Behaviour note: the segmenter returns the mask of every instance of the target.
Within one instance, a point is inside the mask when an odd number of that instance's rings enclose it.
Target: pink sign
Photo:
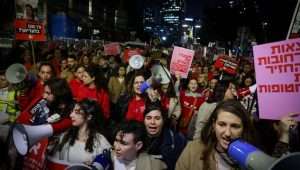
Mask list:
[[[294,40],[289,40],[277,42],[254,46],[254,58],[256,77],[257,85],[257,89],[259,109],[260,118],[265,119],[273,119],[277,120],[289,113],[300,113],[300,39],[292,39]],[[297,119],[300,120],[299,116]]]
[[[119,43],[108,43],[110,44],[105,44],[104,47],[104,54],[107,55],[116,55],[120,54],[120,47]]]
[[[192,62],[194,55],[195,52],[192,50],[187,49],[180,47],[176,47],[175,45],[173,52],[171,61],[170,66],[170,70],[172,74],[178,74],[183,78],[187,78]]]

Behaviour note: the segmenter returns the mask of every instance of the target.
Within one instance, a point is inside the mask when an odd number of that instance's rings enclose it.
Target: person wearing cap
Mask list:
[[[176,162],[186,144],[186,140],[183,135],[173,130],[169,126],[169,120],[166,113],[162,111],[160,104],[150,104],[146,106],[144,122],[146,128],[147,134],[147,145],[146,149],[147,153],[158,159],[159,159],[166,163],[168,170],[174,170],[175,166],[174,162]]]
[[[253,126],[251,121],[243,106],[239,102],[235,100],[227,100],[219,103],[209,118],[208,122],[205,125],[201,133],[201,137],[200,139],[189,142],[176,163],[176,170],[224,170],[237,169],[239,168],[235,161],[232,160],[227,153],[227,150],[231,141],[235,139],[240,138],[250,143],[254,142]]]

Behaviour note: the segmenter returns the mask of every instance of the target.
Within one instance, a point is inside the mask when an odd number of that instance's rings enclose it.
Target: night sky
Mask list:
[[[185,9],[185,16],[188,17],[199,18],[202,22],[202,34],[204,39],[209,40],[233,40],[236,36],[237,28],[244,25],[250,28],[252,33],[256,36],[258,42],[268,42],[281,40],[285,39],[297,1],[298,0],[286,0],[282,1],[266,0],[257,0],[255,1],[257,5],[253,5],[254,0],[234,0],[235,4],[234,8],[229,8],[229,0],[185,0],[186,4]],[[137,16],[141,16],[142,12],[142,7],[145,2],[150,0],[132,0],[131,12],[131,16],[137,18],[131,18],[131,26],[135,26],[140,24]],[[152,3],[159,4],[165,0],[151,0]],[[242,8],[246,8],[245,13],[242,15],[238,14]],[[263,22],[267,22],[268,24],[263,31],[262,24]]]
[[[251,31],[255,34],[259,42],[268,42],[282,40],[286,37],[288,30],[292,17],[297,1],[298,0],[286,0],[282,1],[266,0],[256,0],[256,9],[253,4],[254,0],[234,0],[237,5],[233,8],[229,8],[229,0],[186,0],[186,11],[185,15],[189,17],[193,17],[198,18],[203,20],[204,26],[206,26],[208,30],[208,34],[216,34],[216,36],[209,36],[218,39],[230,39],[235,37],[237,27],[243,25],[250,27]],[[239,9],[246,7],[246,11],[243,16],[239,16]],[[268,23],[267,27],[263,31],[261,24],[263,21]]]

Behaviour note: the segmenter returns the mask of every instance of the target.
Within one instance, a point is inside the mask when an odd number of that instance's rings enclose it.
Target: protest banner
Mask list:
[[[219,56],[216,60],[214,65],[215,67],[216,68],[221,69],[225,72],[232,75],[235,75],[237,71],[238,66],[238,62],[233,58],[232,58],[228,56],[223,55]]]
[[[24,156],[23,170],[41,170],[45,169],[46,157],[45,157],[48,144],[48,139],[46,138],[41,140],[30,148],[28,153]]]
[[[119,43],[115,42],[113,43],[105,44],[104,47],[104,53],[106,56],[109,55],[116,55],[120,54],[121,51]]]
[[[189,72],[193,59],[195,52],[192,50],[191,50],[184,48],[175,46],[173,52],[171,61],[170,66],[170,70],[172,74],[178,74],[183,78],[187,78]]]
[[[136,55],[142,55],[143,51],[143,50],[138,48],[134,49],[133,49],[127,48],[129,49],[125,49],[123,53],[123,60],[127,63],[128,63],[131,56]]]
[[[254,46],[254,60],[256,76],[259,113],[260,118],[265,119],[273,119],[277,120],[289,113],[300,113],[300,103],[299,105],[300,98],[300,39],[292,39],[290,40],[282,41],[260,45]],[[300,120],[299,118],[296,119]]]
[[[18,40],[39,41],[46,41],[46,37],[44,25],[45,25],[43,20],[39,20],[39,18],[37,15],[38,3],[40,2],[37,0],[16,0],[16,9],[15,30],[15,39]]]
[[[18,40],[23,40],[42,41],[46,41],[46,39],[44,27],[43,23],[38,22],[36,21],[32,21],[20,19],[16,19],[15,22],[15,39]]]

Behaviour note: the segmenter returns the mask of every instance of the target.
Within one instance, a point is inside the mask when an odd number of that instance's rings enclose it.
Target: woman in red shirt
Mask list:
[[[82,86],[78,89],[78,93],[77,100],[79,101],[85,98],[88,98],[96,100],[100,106],[102,111],[104,115],[105,120],[108,120],[110,116],[110,102],[105,80],[99,69],[93,66],[90,67],[85,69],[82,76],[83,86]]]
[[[135,120],[141,122],[145,121],[144,120],[144,115],[145,105],[146,101],[144,96],[140,90],[140,86],[144,83],[145,79],[143,73],[139,72],[138,71],[128,82],[127,93],[123,94],[125,95],[120,96],[119,100],[117,101],[116,108],[120,114],[120,115],[117,116],[119,117],[117,121],[130,120]]]
[[[81,65],[79,67],[78,65],[75,71],[75,76],[69,83],[69,85],[70,87],[74,98],[77,99],[78,97],[78,93],[80,90],[81,86],[83,86],[83,84],[82,80],[83,74],[85,70],[85,67]]]
[[[200,93],[198,91],[198,84],[196,78],[193,78],[193,77],[189,79],[187,88],[185,90],[181,90],[180,93],[180,102],[182,111],[181,116],[179,123],[179,131],[186,135],[188,134],[188,128],[194,114],[197,114],[199,108],[201,104],[205,101],[205,97]]]

